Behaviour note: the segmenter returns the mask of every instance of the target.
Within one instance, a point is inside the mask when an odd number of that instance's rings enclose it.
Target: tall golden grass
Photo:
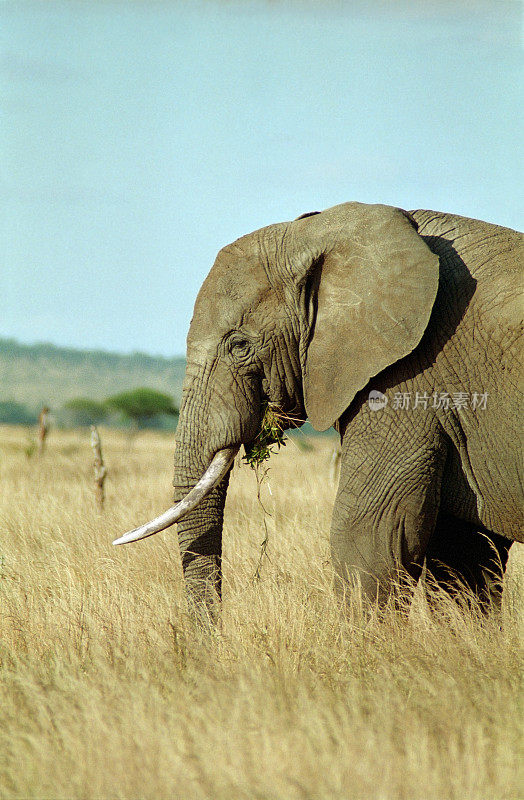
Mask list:
[[[130,443],[122,433],[101,431],[108,469],[106,511],[96,508],[88,433],[51,433],[45,456],[26,457],[27,441],[23,429],[2,428],[0,434],[0,798],[87,798],[340,799],[515,800],[523,795],[518,768],[522,731],[519,704],[519,607],[523,592],[523,562],[513,550],[502,612],[485,617],[441,597],[440,612],[430,618],[419,596],[408,621],[391,612],[382,619],[363,615],[356,598],[344,615],[334,597],[328,551],[329,517],[335,489],[329,478],[329,442],[312,440],[305,451],[290,444],[270,461],[269,486],[262,491],[269,512],[269,546],[256,581],[264,514],[256,500],[255,476],[248,467],[235,468],[225,514],[223,625],[214,635],[194,629],[186,615],[175,531],[169,531],[135,545],[113,548],[112,538],[161,510],[171,500],[172,437],[146,432]]]

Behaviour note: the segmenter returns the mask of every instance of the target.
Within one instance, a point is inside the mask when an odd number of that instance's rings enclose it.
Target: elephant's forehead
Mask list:
[[[263,260],[258,253],[248,253],[232,245],[220,252],[211,271],[204,282],[196,300],[193,324],[203,325],[217,332],[238,326],[245,314],[256,308],[271,289],[267,275],[263,265]]]

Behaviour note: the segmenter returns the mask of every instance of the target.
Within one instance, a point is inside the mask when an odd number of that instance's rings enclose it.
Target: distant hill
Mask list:
[[[84,396],[98,400],[105,400],[109,395],[142,386],[146,386],[170,394],[179,403],[186,359],[179,357],[170,359],[139,353],[124,355],[104,351],[63,348],[46,343],[31,345],[21,344],[14,339],[0,339],[0,401],[13,400],[23,404],[30,409],[39,409],[44,403],[57,410],[68,400],[75,397]]]

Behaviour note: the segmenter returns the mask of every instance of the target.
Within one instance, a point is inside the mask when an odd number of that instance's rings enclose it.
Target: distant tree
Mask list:
[[[121,413],[132,422],[135,428],[146,427],[161,416],[178,416],[179,411],[171,396],[146,387],[142,387],[109,397],[105,405],[110,409]]]
[[[65,403],[63,407],[65,413],[64,416],[67,424],[73,427],[86,427],[92,425],[96,425],[102,422],[107,418],[108,412],[105,404],[89,398],[81,397],[70,399]]]
[[[24,405],[15,401],[10,400],[6,401],[0,401],[0,423],[27,425],[34,425],[38,420],[38,414],[30,410]]]

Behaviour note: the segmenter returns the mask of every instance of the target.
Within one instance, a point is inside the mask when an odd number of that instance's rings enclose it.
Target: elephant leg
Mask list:
[[[428,572],[439,587],[449,589],[453,593],[457,593],[464,586],[477,596],[482,610],[487,611],[494,606],[499,608],[502,597],[502,582],[508,558],[511,541],[497,533],[479,530],[473,525],[448,515],[440,514],[433,535],[429,543],[426,558],[426,567]]]
[[[426,419],[423,426],[418,430],[412,418],[392,413],[381,421],[364,409],[361,419],[353,419],[344,432],[340,480],[332,518],[331,535],[332,560],[338,577],[338,587],[343,590],[344,584],[357,578],[367,599],[384,604],[406,574],[414,581],[419,579],[428,543],[436,523],[439,507],[441,481],[448,448],[437,426]]]

